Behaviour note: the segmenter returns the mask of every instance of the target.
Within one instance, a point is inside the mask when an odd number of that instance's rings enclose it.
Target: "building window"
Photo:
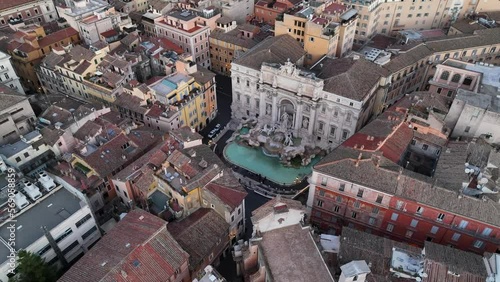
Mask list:
[[[487,227],[483,230],[482,235],[483,236],[490,236],[491,232],[492,234],[492,229]]]
[[[342,137],[343,140],[347,139],[347,138],[349,134],[350,133],[346,130],[343,130]]]
[[[318,200],[317,202],[317,206],[320,207],[324,206],[323,205],[323,201],[322,200]]]
[[[314,42],[314,38],[312,37],[309,38],[310,42]]]
[[[479,240],[476,240],[473,245],[475,248],[482,248],[484,244],[484,242]]]
[[[465,220],[461,220],[461,221],[458,227],[461,229],[465,229],[467,227],[468,223],[469,222]]]
[[[326,177],[322,177],[321,185],[324,186],[328,185],[327,184],[327,178]]]
[[[448,80],[450,73],[448,71],[444,71],[444,73],[443,71],[440,77],[440,79],[444,80]]]
[[[388,232],[392,232],[394,228],[394,225],[392,224],[388,224],[386,229]]]
[[[441,221],[440,222],[444,220],[445,216],[445,214],[441,213],[439,213],[437,217],[437,221]]]
[[[97,231],[97,227],[95,226],[94,226],[82,235],[82,239],[84,240],[94,233],[95,232]]]
[[[79,245],[78,241],[75,241],[67,247],[63,250],[62,249],[62,254],[65,255],[75,248],[75,247]]]
[[[339,191],[344,191],[345,189],[345,184],[343,183],[342,182],[339,186]]]
[[[411,238],[413,236],[414,232],[410,230],[407,230],[405,235],[407,238]]]
[[[379,207],[373,207],[372,212],[374,214],[378,214],[379,212]]]
[[[363,189],[359,189],[357,193],[357,197],[362,198],[364,193],[364,190]]]
[[[396,204],[396,209],[401,210],[404,204],[404,203],[405,202],[401,201],[398,200]]]
[[[334,212],[338,213],[340,210],[340,206],[334,206]]]
[[[237,82],[239,85],[240,82],[240,78],[238,76],[237,78]]]
[[[29,156],[28,152],[26,152],[22,155],[24,155],[24,157],[28,158]]]
[[[21,162],[21,158],[20,157],[16,157],[15,159],[17,163]]]
[[[87,215],[78,221],[77,221],[75,225],[76,225],[77,229],[78,228],[90,219],[91,219],[92,216],[89,214],[87,214]]]
[[[376,203],[380,203],[378,204],[382,203],[383,199],[383,196],[382,195],[378,195],[376,201]]]
[[[360,206],[360,202],[359,201],[355,201],[353,204],[354,208],[359,208]]]
[[[66,230],[54,240],[56,241],[54,242],[58,243],[68,236],[73,232],[71,228],[69,228]]]
[[[353,211],[351,214],[351,216],[354,220],[356,218],[357,214],[357,213]]]
[[[335,137],[336,127],[332,126],[330,128],[330,136],[334,138]]]
[[[436,234],[438,232],[439,228],[440,227],[434,226],[433,226],[430,231],[431,234]]]
[[[399,216],[397,213],[392,213],[391,218],[392,221],[397,221],[397,220]]]
[[[427,144],[423,144],[422,147],[423,150],[427,150],[428,149],[428,145]]]
[[[463,82],[463,85],[470,86],[472,83],[472,78],[470,77],[466,77]]]
[[[457,83],[460,81],[461,77],[459,74],[455,74],[455,76],[454,74],[451,80],[452,82]]]
[[[318,125],[318,130],[319,132],[323,132],[324,127],[324,123],[323,122],[319,122]]]
[[[466,126],[465,130],[463,131],[466,133],[468,133],[470,130],[470,126]]]
[[[416,211],[417,216],[418,215],[422,215],[422,214],[424,210],[424,208],[422,207],[418,207]]]
[[[376,221],[376,219],[371,217],[370,216],[368,223],[371,225],[375,225]]]
[[[416,228],[416,226],[417,226],[419,221],[414,219],[413,218],[410,224],[411,227]]]
[[[456,233],[454,233],[451,239],[451,240],[456,241],[458,241],[460,239],[461,235],[462,234]]]
[[[337,196],[336,201],[339,203],[343,202],[342,201],[342,196],[338,195],[340,196]]]

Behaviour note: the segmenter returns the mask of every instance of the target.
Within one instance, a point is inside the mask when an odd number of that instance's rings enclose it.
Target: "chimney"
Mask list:
[[[399,169],[399,173],[397,179],[399,181],[403,172],[403,167],[400,167]]]

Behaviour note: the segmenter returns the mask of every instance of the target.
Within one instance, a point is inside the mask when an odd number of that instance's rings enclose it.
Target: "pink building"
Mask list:
[[[148,13],[143,16],[143,21],[145,26],[145,30],[148,35],[153,35],[170,39],[174,43],[180,46],[186,53],[191,53],[197,64],[210,69],[209,37],[210,33],[216,26],[216,20],[222,16],[214,7],[209,7],[200,12],[189,10],[174,10],[168,13],[164,16],[160,16]]]
[[[482,73],[474,69],[475,64],[471,63],[467,63],[451,59],[448,59],[441,64],[436,66],[436,70],[433,77],[429,81],[429,92],[447,96],[447,97],[454,98],[457,89],[462,89],[475,92],[478,92],[481,79]]]

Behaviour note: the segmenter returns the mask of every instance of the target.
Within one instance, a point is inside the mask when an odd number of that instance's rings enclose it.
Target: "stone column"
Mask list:
[[[296,110],[295,117],[295,121],[294,128],[296,135],[301,127],[302,123],[302,118],[303,104],[304,103],[300,100],[297,101],[298,106]]]
[[[273,125],[276,124],[277,120],[278,112],[277,97],[277,93],[273,92],[275,93],[272,93],[272,123]]]
[[[316,109],[318,105],[316,102],[311,105],[310,119],[309,122],[308,133],[310,137],[312,137],[315,124],[316,118]]]

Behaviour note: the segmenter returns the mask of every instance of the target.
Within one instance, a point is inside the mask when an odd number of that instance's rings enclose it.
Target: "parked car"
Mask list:
[[[212,130],[208,135],[208,138],[212,138],[215,137],[217,132]]]
[[[219,130],[221,128],[221,124],[217,124],[215,127],[215,129]]]

